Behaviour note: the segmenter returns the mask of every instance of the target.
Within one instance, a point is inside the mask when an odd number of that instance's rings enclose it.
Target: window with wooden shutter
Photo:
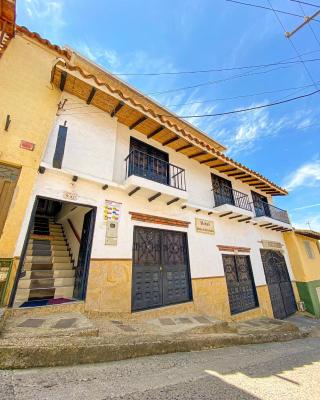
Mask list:
[[[0,236],[1,236],[6,220],[11,203],[16,185],[20,174],[20,169],[2,164],[0,164]]]
[[[313,249],[311,245],[311,242],[306,240],[305,242],[304,240],[304,244],[305,250],[307,254],[309,259],[314,259],[315,257],[315,255]]]

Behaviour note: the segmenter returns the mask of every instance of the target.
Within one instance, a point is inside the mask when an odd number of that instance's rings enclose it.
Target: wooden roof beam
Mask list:
[[[123,101],[119,101],[119,102],[115,107],[113,111],[111,112],[110,116],[113,117],[117,115],[117,114],[125,104]]]
[[[163,147],[164,146],[168,145],[174,142],[179,140],[180,138],[179,136],[175,136],[175,137],[169,139],[162,143]]]
[[[161,126],[157,128],[152,132],[147,135],[148,140],[149,139],[151,138],[160,132],[165,129],[165,127],[161,125]]]
[[[215,165],[209,167],[211,168],[217,168],[228,165],[227,163],[222,163],[218,164]],[[219,172],[221,172],[220,170]]]
[[[97,90],[95,87],[92,87],[92,88],[86,102],[89,105],[90,104]]]
[[[254,182],[258,182],[260,181],[256,178],[247,178],[242,181],[245,183],[252,182],[250,183]]]
[[[59,86],[61,91],[65,90],[64,89],[67,77],[67,72],[65,71],[61,71],[60,85]]]
[[[242,172],[238,172],[236,173],[228,174],[226,175],[232,177],[235,176],[246,175],[246,173]]]
[[[228,172],[235,171],[238,169],[236,168],[230,168],[223,170],[219,170],[219,172],[224,173]]]
[[[132,124],[129,126],[129,130],[132,130],[133,129],[139,125],[143,122],[149,118],[147,116],[143,116],[140,118]]]
[[[207,154],[205,151],[200,151],[202,152],[198,152],[189,156],[190,159],[197,158],[195,157],[201,156]]]
[[[246,175],[236,177],[235,179],[237,179],[238,181],[238,179],[242,180],[244,178],[248,178],[252,176],[248,174],[244,174]]]
[[[216,157],[213,157],[209,158],[210,159],[200,161],[200,164],[202,164],[215,161],[219,159]]]
[[[176,152],[179,152],[190,148],[194,146],[193,144],[186,144],[188,145],[181,146],[181,147],[176,149]]]

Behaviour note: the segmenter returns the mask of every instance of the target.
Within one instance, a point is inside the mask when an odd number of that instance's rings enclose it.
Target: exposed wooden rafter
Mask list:
[[[128,193],[129,196],[131,196],[141,189],[141,187],[137,186],[137,187],[133,189],[133,190]]]
[[[217,168],[228,165],[227,163],[221,163],[219,164],[218,164],[210,166],[210,168]]]
[[[204,160],[200,161],[200,164],[202,164],[215,161],[219,159],[216,157],[211,157],[211,158]]]
[[[61,73],[60,84],[60,90],[63,91],[64,89],[67,77],[67,73],[66,71],[62,71]]]
[[[117,115],[117,114],[125,104],[123,101],[119,101],[119,102],[111,113],[111,115],[110,113],[111,117],[113,117]]]
[[[133,129],[143,122],[149,118],[147,116],[143,116],[140,118],[132,124],[129,126],[129,130],[132,130]]]
[[[97,90],[95,87],[92,87],[92,88],[86,102],[89,105],[90,104]]]
[[[219,172],[224,173],[228,172],[235,171],[238,169],[236,168],[226,168],[228,169],[220,170],[219,171]]]
[[[178,196],[177,198],[175,198],[167,202],[167,205],[171,205],[173,203],[178,201],[179,200]]]
[[[149,202],[151,202],[155,200],[157,198],[161,196],[161,192],[159,192],[155,194],[148,199]]]
[[[165,127],[161,125],[161,126],[157,128],[152,132],[147,135],[148,140],[149,139],[151,138],[160,132],[165,129]]]
[[[206,154],[206,152],[204,151],[200,151],[202,152],[198,152],[194,154],[190,155],[189,156],[190,159],[197,158],[195,157],[201,156]]]
[[[162,143],[163,147],[164,146],[168,145],[174,142],[179,140],[180,138],[179,136],[175,136],[175,137],[169,139]]]
[[[242,180],[244,178],[248,178],[252,176],[248,174],[244,174],[246,175],[236,177],[235,179],[237,179],[238,181],[238,179]]]
[[[195,145],[191,144],[186,144],[188,145],[181,146],[181,147],[176,149],[176,152],[179,152],[193,147]]]

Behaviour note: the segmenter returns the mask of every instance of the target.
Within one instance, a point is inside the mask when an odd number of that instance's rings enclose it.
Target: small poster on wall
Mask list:
[[[195,223],[196,231],[200,233],[211,234],[211,235],[215,234],[214,222],[210,220],[206,220],[197,218],[195,218]]]
[[[118,225],[120,217],[121,205],[123,204],[113,201],[107,200],[105,201],[104,212],[104,219],[106,223],[106,233],[105,244],[108,245],[117,245],[118,229]]]

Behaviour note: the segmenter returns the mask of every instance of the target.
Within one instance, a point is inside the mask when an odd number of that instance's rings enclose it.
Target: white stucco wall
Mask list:
[[[180,205],[174,204],[167,206],[161,197],[151,203],[139,192],[130,198],[122,186],[125,178],[125,158],[129,153],[130,135],[140,139],[168,153],[170,162],[186,170],[188,203],[211,209],[213,205],[213,198],[210,172],[232,180],[233,188],[249,195],[251,201],[251,187],[217,172],[166,147],[151,139],[147,140],[145,136],[134,130],[130,130],[106,114],[101,114],[93,107],[84,107],[79,114],[69,115],[70,111],[59,117],[50,138],[43,161],[51,165],[57,137],[57,126],[66,120],[68,128],[67,140],[63,164],[63,168],[72,170],[91,177],[92,181],[79,178],[77,182],[72,182],[72,176],[64,174],[60,171],[46,170],[44,175],[39,174],[33,193],[17,245],[15,255],[20,255],[34,201],[36,195],[64,200],[64,192],[74,192],[77,196],[76,202],[85,205],[97,207],[97,213],[91,258],[132,258],[133,226],[138,225],[184,231],[188,232],[188,238],[191,274],[193,278],[220,276],[224,275],[221,253],[216,245],[223,245],[247,247],[251,249],[250,256],[256,285],[265,285],[265,278],[260,254],[261,240],[280,241],[285,249],[283,237],[281,233],[217,216],[188,209],[182,210]],[[118,246],[105,245],[106,226],[103,215],[103,208],[106,199],[122,203],[118,234]],[[189,228],[185,229],[142,223],[131,220],[130,211],[189,221]],[[195,232],[195,217],[214,220],[216,234],[210,235]],[[101,180],[114,181],[117,188],[110,185],[107,190],[102,190]],[[285,256],[291,278],[293,278],[289,259],[286,251]],[[80,103],[79,99],[73,99]]]
[[[163,229],[185,231],[188,235],[189,252],[191,273],[192,278],[223,276],[224,272],[221,253],[216,245],[225,245],[245,247],[251,248],[250,256],[256,285],[265,285],[265,278],[259,249],[262,247],[259,240],[270,240],[284,243],[282,233],[227,219],[220,218],[216,215],[209,216],[203,213],[196,213],[191,210],[184,210],[173,204],[169,206],[160,200],[149,203],[147,199],[137,194],[131,197],[124,191],[117,189],[102,190],[101,184],[78,179],[76,183],[72,182],[72,177],[53,171],[48,171],[44,174],[39,176],[28,209],[16,249],[15,256],[20,255],[34,201],[36,195],[64,200],[64,191],[72,191],[78,195],[77,203],[97,207],[97,212],[91,258],[101,258],[128,259],[132,258],[133,229],[134,225],[140,225]],[[105,245],[106,226],[103,213],[103,207],[106,199],[122,203],[118,234],[118,246]],[[184,229],[132,221],[128,211],[133,211],[182,220],[190,222],[189,228]],[[211,235],[195,232],[195,217],[213,220],[215,225],[215,234]],[[285,257],[291,278],[293,278],[289,259],[285,249]]]

